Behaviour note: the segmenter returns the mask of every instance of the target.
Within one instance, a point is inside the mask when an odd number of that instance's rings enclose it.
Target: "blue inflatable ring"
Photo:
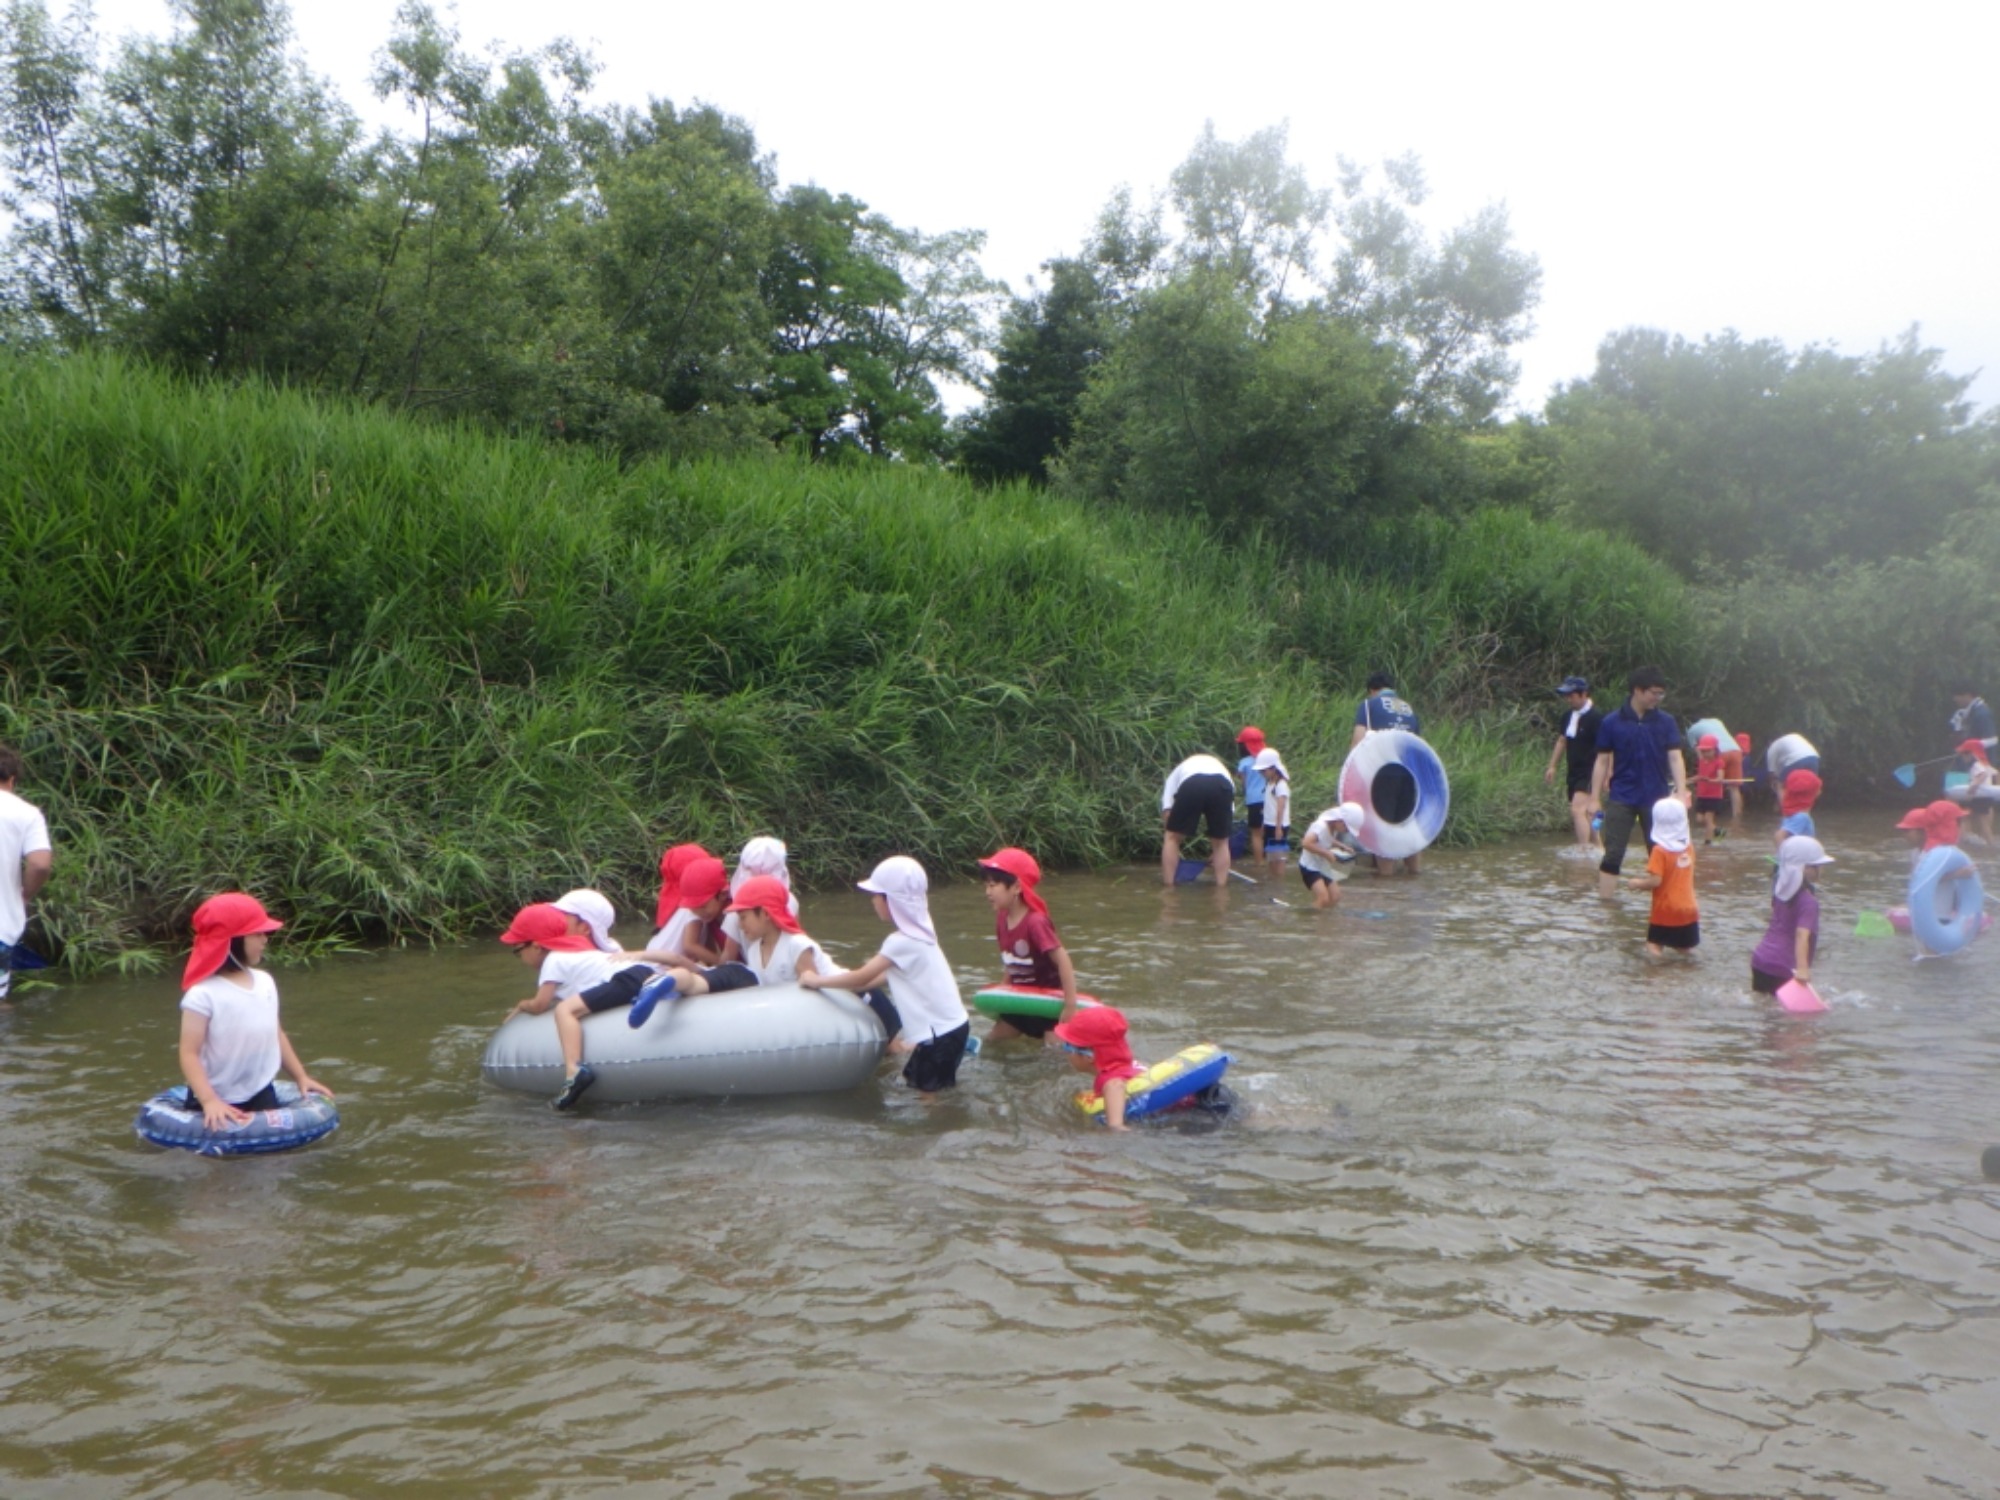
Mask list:
[[[1907,896],[1911,932],[1930,953],[1945,955],[1957,952],[1971,942],[1981,928],[1984,900],[1982,885],[1968,855],[1955,845],[1934,848],[1922,856],[1912,873]],[[1960,869],[1970,872],[1962,878],[1949,878]],[[1941,911],[1941,896],[1948,905]]]
[[[1365,814],[1361,828],[1353,830],[1360,847],[1379,858],[1400,859],[1417,854],[1432,843],[1443,828],[1449,809],[1449,784],[1442,762],[1426,741],[1406,730],[1371,731],[1352,749],[1343,766],[1339,784],[1341,800],[1359,803]]]
[[[291,1150],[320,1139],[336,1129],[340,1119],[332,1101],[320,1095],[303,1096],[294,1083],[279,1080],[274,1086],[280,1102],[277,1108],[254,1112],[249,1122],[209,1132],[199,1106],[193,1106],[187,1086],[177,1086],[153,1097],[141,1106],[134,1126],[138,1136],[152,1144],[213,1156],[261,1154]]]

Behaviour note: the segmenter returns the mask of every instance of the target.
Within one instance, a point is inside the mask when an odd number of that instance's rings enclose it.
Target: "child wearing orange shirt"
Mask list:
[[[1694,859],[1687,809],[1677,797],[1669,796],[1656,802],[1653,809],[1652,849],[1646,875],[1631,878],[1628,883],[1633,889],[1650,889],[1653,893],[1647,941],[1648,955],[1658,958],[1669,948],[1688,955],[1700,944],[1698,914],[1693,885]]]

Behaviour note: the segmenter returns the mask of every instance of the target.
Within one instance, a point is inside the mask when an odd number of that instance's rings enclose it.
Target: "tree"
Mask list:
[[[1694,343],[1653,330],[1632,328],[1601,344],[1594,374],[1561,390],[1550,400],[1547,419],[1561,446],[1559,502],[1565,514],[1632,538],[1689,576],[1708,568],[1735,576],[1755,561],[1808,570],[1837,559],[1919,555],[1943,539],[1954,518],[1975,508],[1986,449],[1968,423],[1967,379],[1943,372],[1939,350],[1922,348],[1915,328],[1869,357],[1846,356],[1816,345],[1794,354],[1775,340],[1747,341],[1732,331]]]
[[[72,15],[65,26],[56,26],[39,0],[10,0],[4,16],[4,72],[0,72],[0,141],[10,186],[0,196],[0,208],[15,218],[5,293],[42,326],[73,342],[97,332],[99,316],[94,286],[85,261],[79,199],[90,188],[77,137],[80,111],[96,81],[95,44],[86,15]]]

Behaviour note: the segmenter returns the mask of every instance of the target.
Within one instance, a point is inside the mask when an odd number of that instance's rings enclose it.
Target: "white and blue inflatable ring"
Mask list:
[[[1449,783],[1441,760],[1425,741],[1409,731],[1392,729],[1369,732],[1351,751],[1343,766],[1339,783],[1341,800],[1357,802],[1364,810],[1363,826],[1354,832],[1361,847],[1378,858],[1403,859],[1421,852],[1439,836],[1449,812]]]
[[[190,1108],[190,1092],[183,1084],[155,1096],[141,1106],[135,1124],[135,1133],[152,1144],[213,1156],[261,1154],[291,1150],[322,1138],[337,1128],[340,1119],[332,1101],[320,1095],[303,1096],[293,1083],[282,1080],[274,1085],[280,1103],[277,1108],[255,1111],[247,1123],[226,1125],[219,1131],[209,1131],[199,1105]]]
[[[1968,854],[1954,844],[1935,848],[1924,854],[1912,872],[1907,899],[1911,932],[1929,952],[1941,955],[1955,953],[1970,943],[1981,929],[1984,901],[1983,889]],[[1950,909],[1940,911],[1940,894],[1949,895]],[[1961,879],[1949,878],[1961,868],[1973,871]]]

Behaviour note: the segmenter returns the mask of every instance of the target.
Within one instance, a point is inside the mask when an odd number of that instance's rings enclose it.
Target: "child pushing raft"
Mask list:
[[[1008,845],[980,862],[984,893],[995,914],[995,935],[1009,985],[1061,990],[1062,1012],[1053,1018],[1014,1013],[1000,1013],[986,1039],[996,1042],[1018,1036],[1043,1038],[1058,1021],[1069,1019],[1078,1009],[1078,993],[1074,967],[1049,914],[1049,908],[1036,889],[1042,875],[1040,864],[1024,849]]]

